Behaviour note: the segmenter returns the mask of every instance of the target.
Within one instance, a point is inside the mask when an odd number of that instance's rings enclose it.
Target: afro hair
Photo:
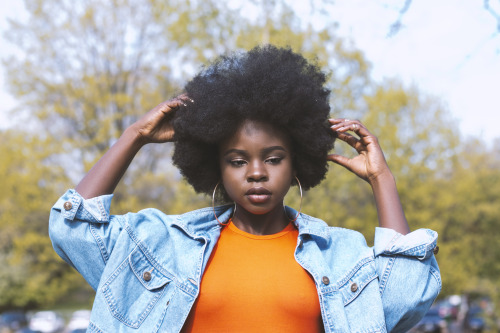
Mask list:
[[[327,153],[333,146],[335,135],[330,129],[327,121],[330,110],[328,99],[330,91],[325,88],[326,76],[317,65],[309,62],[301,55],[288,48],[280,48],[270,45],[256,47],[250,51],[221,56],[200,71],[185,87],[185,91],[189,97],[195,101],[179,110],[174,121],[175,143],[173,162],[197,192],[211,194],[221,177],[218,153],[219,143],[233,135],[240,124],[246,120],[260,121],[270,123],[288,134],[292,144],[293,168],[305,191],[315,186],[323,180],[327,171]]]

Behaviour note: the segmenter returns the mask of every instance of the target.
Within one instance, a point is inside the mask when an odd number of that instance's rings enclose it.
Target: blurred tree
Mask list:
[[[12,131],[0,131],[0,189],[0,258],[0,310],[15,307],[28,308],[52,302],[74,288],[76,280],[81,285],[82,280],[75,272],[62,262],[54,252],[47,234],[48,209],[50,205],[46,200],[55,200],[61,189],[61,184],[68,181],[61,167],[50,164],[48,158],[53,152],[49,151],[45,145],[45,140],[34,135]]]
[[[180,90],[180,83],[186,72],[192,70],[214,53],[214,41],[222,40],[220,34],[235,23],[229,10],[220,11],[215,1],[200,2],[131,0],[74,2],[70,1],[25,0],[25,4],[29,17],[25,22],[11,22],[11,28],[7,35],[8,39],[20,48],[22,56],[8,59],[7,74],[10,90],[21,102],[20,108],[28,118],[43,126],[43,131],[48,138],[55,139],[61,153],[53,158],[68,169],[74,180],[78,179],[137,117],[163,100],[177,94]],[[170,145],[149,146],[132,167],[136,170],[158,173],[164,171]],[[172,196],[172,192],[162,193],[163,202],[167,202]],[[128,178],[128,183],[141,182],[141,178]]]
[[[197,1],[118,0],[73,2],[68,0],[24,0],[28,15],[25,20],[11,21],[7,38],[19,48],[19,53],[5,61],[8,87],[21,104],[14,112],[22,129],[38,133],[36,139],[22,131],[17,134],[16,140],[31,140],[40,144],[25,144],[23,148],[29,158],[24,167],[44,167],[29,173],[29,181],[18,183],[19,198],[6,198],[1,211],[5,218],[0,225],[1,236],[11,239],[3,248],[0,259],[9,269],[2,272],[2,305],[7,306],[24,306],[49,305],[64,293],[81,284],[76,276],[53,252],[45,230],[50,207],[64,188],[78,180],[131,123],[156,104],[179,93],[184,81],[211,57],[230,50],[247,49],[263,42],[271,42],[281,45],[287,44],[313,58],[331,72],[331,86],[335,92],[332,102],[339,109],[356,109],[368,81],[368,66],[360,52],[336,38],[333,24],[319,30],[313,29],[311,24],[304,24],[284,1],[254,1],[252,10],[224,4],[215,0]],[[116,191],[113,212],[118,213],[148,207],[156,207],[171,213],[178,213],[209,204],[209,200],[195,193],[186,183],[182,182],[170,162],[170,145],[148,145],[139,154]],[[18,215],[18,209],[30,197],[36,198],[37,206]],[[16,163],[7,159],[1,159],[7,173],[15,171]],[[263,23],[253,17],[267,17]]]
[[[500,248],[496,245],[500,235],[499,209],[500,205],[500,157],[499,142],[489,145],[477,139],[468,138],[467,143],[459,137],[458,128],[438,99],[426,96],[414,88],[406,88],[396,81],[386,81],[374,86],[370,93],[365,95],[366,107],[361,120],[378,138],[396,180],[402,202],[411,229],[430,228],[438,232],[440,250],[437,257],[441,270],[443,282],[442,296],[465,293],[485,295],[500,303],[500,286],[497,278],[500,273]],[[377,222],[376,211],[369,186],[339,166],[332,165],[325,181],[318,187],[309,192],[304,202],[304,212],[316,216],[320,216],[333,225],[355,229],[362,232],[370,242]],[[348,155],[352,153],[351,148],[337,141],[336,151]],[[346,112],[340,115],[351,119],[352,113]]]
[[[361,113],[361,119],[370,131],[379,138],[380,144],[385,153],[389,165],[396,179],[402,202],[411,228],[427,227],[439,230],[439,223],[433,217],[434,212],[427,208],[434,199],[430,193],[437,190],[436,186],[441,174],[448,174],[452,166],[450,159],[458,147],[458,135],[448,114],[437,99],[425,96],[415,88],[406,88],[396,81],[386,81],[379,84],[373,84],[370,93],[364,96],[366,108],[357,112],[346,111],[341,113],[339,117],[353,118]],[[319,187],[308,194],[307,212],[324,217],[334,225],[354,229],[361,232],[371,241],[377,221],[377,214],[369,185],[341,167],[332,164],[327,178]],[[335,152],[353,157],[354,150],[341,142],[336,142]]]
[[[161,101],[179,93],[183,81],[208,59],[229,50],[246,49],[267,41],[282,45],[288,44],[314,58],[331,71],[334,94],[333,104],[336,109],[355,109],[367,82],[368,66],[360,52],[346,45],[334,35],[335,25],[330,25],[317,31],[305,23],[282,1],[258,0],[251,9],[226,6],[214,0],[202,1],[111,0],[82,2],[47,0],[24,0],[29,16],[24,22],[13,21],[6,37],[20,48],[21,55],[6,60],[8,87],[20,102],[26,121],[31,120],[42,126],[46,137],[59,147],[59,155],[53,156],[54,162],[64,166],[72,179],[76,182],[138,116]],[[165,174],[176,175],[169,165],[170,145],[150,145],[136,159],[122,185],[117,189],[115,201],[122,201],[125,191],[128,195],[145,184],[155,186],[154,190],[140,191],[142,204],[155,202],[165,208],[172,201],[176,188]],[[267,18],[263,22],[251,18],[250,13]]]
[[[360,118],[379,138],[397,182],[411,228],[430,227],[440,232],[440,261],[446,293],[458,292],[462,286],[472,289],[485,279],[495,286],[493,278],[500,268],[488,262],[499,259],[500,252],[491,250],[481,237],[493,242],[496,236],[495,209],[498,205],[499,151],[479,150],[480,144],[462,149],[454,124],[437,99],[425,96],[415,88],[406,88],[394,80],[377,84],[370,81],[370,67],[360,51],[336,36],[333,21],[319,27],[313,22],[315,15],[300,15],[287,5],[287,1],[263,0],[225,4],[214,0],[198,1],[118,0],[73,2],[68,0],[24,0],[29,17],[23,22],[12,21],[8,39],[19,47],[21,54],[5,61],[9,88],[22,105],[15,111],[21,115],[22,133],[1,132],[0,188],[5,189],[0,195],[0,265],[9,269],[0,271],[0,307],[47,305],[68,292],[83,285],[81,278],[58,258],[52,250],[46,232],[49,208],[66,187],[79,179],[137,117],[161,101],[179,93],[184,82],[208,59],[230,50],[247,49],[264,42],[289,46],[316,61],[328,72],[333,117]],[[118,213],[152,206],[171,213],[179,213],[210,204],[206,197],[196,194],[179,176],[170,161],[170,145],[149,145],[140,152],[115,193],[113,212]],[[378,220],[369,186],[342,168],[333,164],[326,180],[305,196],[303,212],[320,217],[332,225],[357,229],[371,239]],[[286,198],[287,205],[298,206],[298,193],[292,192]],[[335,151],[351,155],[350,149],[338,141]],[[315,3],[311,10],[321,16],[322,3]],[[475,253],[471,256],[469,247],[474,247]]]
[[[500,273],[500,249],[497,244],[500,234],[500,221],[499,217],[500,197],[500,151],[497,144],[489,146],[477,139],[473,139],[463,145],[456,157],[458,161],[448,183],[443,185],[448,198],[441,203],[443,210],[440,217],[441,223],[441,235],[442,243],[447,245],[443,248],[443,254],[447,259],[442,266],[448,274],[448,283],[445,287],[445,293],[458,293],[463,292],[484,294],[500,301],[500,286],[498,282],[498,277]]]

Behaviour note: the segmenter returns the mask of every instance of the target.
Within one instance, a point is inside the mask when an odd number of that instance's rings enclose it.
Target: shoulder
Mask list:
[[[297,220],[300,234],[305,243],[312,241],[321,253],[324,259],[324,264],[331,267],[342,267],[347,269],[351,268],[361,261],[365,262],[373,260],[373,249],[367,245],[365,238],[360,232],[354,230],[332,226],[320,219],[303,214]]]
[[[176,220],[179,215],[170,215],[165,213],[158,209],[154,208],[147,208],[141,210],[137,212],[130,212],[124,215],[125,218],[130,225],[136,226],[140,227],[146,220],[150,225],[151,223],[158,224],[167,225]]]
[[[327,242],[356,243],[366,246],[366,240],[363,234],[357,231],[350,229],[328,225],[325,221],[318,218],[301,213],[299,218],[297,220],[297,224],[300,233],[310,234]]]
[[[147,208],[141,210],[137,212],[130,212],[123,215],[123,219],[126,227],[135,230],[139,230],[145,232],[157,232],[162,229],[168,229],[172,224],[178,217],[178,215],[169,215],[155,208]]]
[[[125,215],[126,225],[135,232],[142,235],[154,234],[154,237],[157,237],[174,234],[179,237],[186,236],[193,239],[201,237],[204,238],[210,238],[220,232],[220,226],[214,216],[214,209],[211,207],[207,207],[181,214],[169,215],[155,208],[150,208],[142,210],[136,213],[129,213]],[[226,221],[231,216],[232,210],[231,206],[221,206],[215,208],[216,213],[220,221]]]

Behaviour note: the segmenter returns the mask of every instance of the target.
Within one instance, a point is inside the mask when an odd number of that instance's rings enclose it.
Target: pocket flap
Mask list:
[[[151,260],[145,253],[144,254],[138,246],[129,256],[129,262],[132,270],[137,278],[148,290],[153,290],[162,287],[173,280],[171,278],[166,276],[162,267],[151,257]]]
[[[339,289],[345,306],[354,300],[363,290],[369,283],[378,277],[373,261],[368,261],[362,265],[355,267],[353,271],[348,274],[346,279],[342,282],[344,282]]]

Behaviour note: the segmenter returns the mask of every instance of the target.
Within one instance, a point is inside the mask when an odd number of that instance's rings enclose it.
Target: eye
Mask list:
[[[283,157],[271,157],[267,159],[266,158],[266,163],[273,165],[279,164],[283,159]]]
[[[229,162],[232,166],[239,167],[244,166],[242,165],[246,164],[246,161],[242,159],[237,159],[233,160],[230,160]]]

